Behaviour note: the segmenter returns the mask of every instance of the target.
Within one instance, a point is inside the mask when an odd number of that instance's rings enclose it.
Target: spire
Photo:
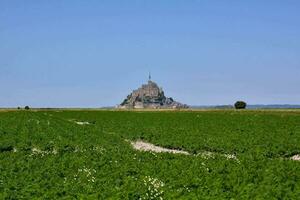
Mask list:
[[[149,71],[149,76],[148,79],[149,77],[148,81],[151,81],[151,73]]]

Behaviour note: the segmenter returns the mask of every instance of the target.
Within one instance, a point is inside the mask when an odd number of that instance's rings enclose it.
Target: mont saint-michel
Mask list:
[[[158,109],[169,108],[187,108],[189,107],[185,104],[180,103],[176,101],[171,97],[166,97],[162,88],[158,86],[155,82],[151,80],[151,76],[149,74],[149,79],[147,84],[143,84],[140,88],[137,89],[132,91],[123,101],[118,107],[119,108],[125,108],[123,109],[131,108],[135,108],[139,109],[148,108]]]

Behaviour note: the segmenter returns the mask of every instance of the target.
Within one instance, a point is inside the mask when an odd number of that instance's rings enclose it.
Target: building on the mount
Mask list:
[[[147,84],[143,84],[140,88],[137,89],[132,91],[132,93],[128,95],[126,99],[117,107],[120,108],[135,108],[139,109],[146,108],[188,108],[187,104],[182,104],[173,100],[173,98],[169,98],[165,97],[164,92],[156,83],[151,80],[151,76],[149,76],[149,79]]]

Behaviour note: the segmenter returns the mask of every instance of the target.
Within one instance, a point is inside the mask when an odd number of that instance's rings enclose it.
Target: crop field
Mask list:
[[[166,111],[162,112],[122,111],[70,111],[55,110],[51,111],[14,111],[0,112],[0,199],[269,199],[300,199],[300,163],[297,159],[300,154],[300,111]],[[149,144],[149,148],[166,149],[166,152],[150,151],[142,151],[134,146],[135,142]]]

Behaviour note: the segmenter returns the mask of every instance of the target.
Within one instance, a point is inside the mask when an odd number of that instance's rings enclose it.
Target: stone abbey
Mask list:
[[[136,108],[140,109],[145,108],[152,108],[156,109],[161,108],[188,108],[188,106],[184,104],[182,104],[173,100],[173,98],[169,98],[165,97],[164,92],[156,83],[151,80],[151,75],[149,75],[149,79],[147,84],[143,84],[140,88],[137,89],[132,91],[132,93],[128,95],[126,99],[117,107],[120,108]]]

